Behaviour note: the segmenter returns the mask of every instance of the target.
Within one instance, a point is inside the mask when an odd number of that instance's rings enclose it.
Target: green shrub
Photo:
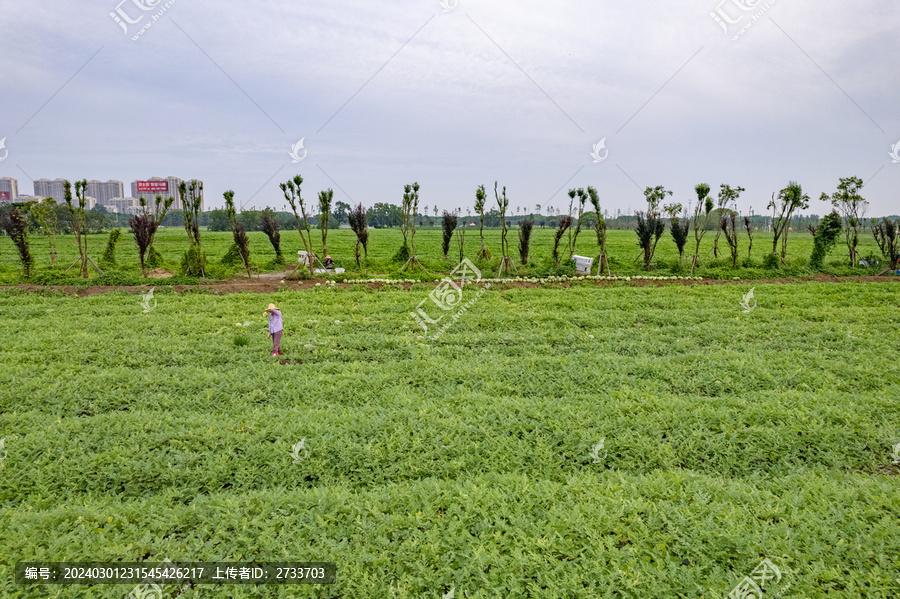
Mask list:
[[[116,246],[121,237],[121,229],[116,228],[111,230],[108,238],[106,247],[104,252],[100,259],[100,266],[105,269],[114,268],[117,266],[115,255]]]
[[[837,212],[833,211],[825,216],[821,224],[816,227],[814,233],[814,246],[810,261],[810,268],[819,269],[823,267],[824,259],[829,251],[836,245],[839,236],[843,230],[843,222],[841,217]]]
[[[162,255],[152,246],[149,246],[147,254],[146,265],[151,268],[157,268],[166,266],[166,261]]]
[[[207,261],[205,255],[201,252],[196,245],[192,244],[185,253],[182,260],[181,265],[182,274],[190,276],[203,276],[207,265]]]
[[[408,245],[404,243],[391,258],[392,262],[401,264],[405,264],[409,258],[410,252]]]
[[[299,280],[310,280],[314,278],[313,274],[311,274],[307,268],[297,268],[293,270],[288,272],[287,272],[284,278],[286,280],[296,281]]]
[[[236,243],[232,243],[227,252],[219,262],[220,264],[228,266],[242,266],[243,264],[239,248]]]

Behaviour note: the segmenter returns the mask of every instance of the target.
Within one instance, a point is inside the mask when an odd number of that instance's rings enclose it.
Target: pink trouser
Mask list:
[[[272,334],[273,344],[273,352],[277,353],[281,353],[280,341],[282,334],[282,330]]]

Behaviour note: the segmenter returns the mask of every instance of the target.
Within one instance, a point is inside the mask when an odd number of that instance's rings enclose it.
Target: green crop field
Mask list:
[[[895,598],[900,594],[900,458],[900,378],[897,374],[898,289],[896,281],[824,283],[756,284],[752,305],[744,300],[753,284],[633,286],[625,283],[464,288],[465,313],[444,313],[451,326],[436,340],[408,315],[435,287],[375,290],[355,285],[273,293],[217,295],[157,288],[152,311],[143,312],[140,294],[119,292],[86,296],[0,290],[0,597],[126,597],[127,586],[30,586],[14,584],[13,565],[23,561],[331,561],[337,564],[337,582],[318,586],[202,586],[185,590],[181,597],[495,598],[724,598],[768,558],[780,575],[766,583],[766,597]],[[262,310],[271,300],[285,312],[284,360],[270,357]],[[634,252],[623,235],[612,251],[623,260]],[[350,241],[338,234],[334,253],[345,257]],[[160,242],[163,255],[176,254],[175,237]],[[389,251],[375,239],[373,250],[383,260]],[[219,252],[228,245],[224,236],[214,238]],[[441,261],[428,241],[431,263]]]
[[[715,231],[709,231],[703,239],[700,250],[701,262],[695,274],[708,278],[762,278],[811,275],[808,265],[813,237],[807,232],[790,232],[787,265],[777,269],[763,268],[763,259],[772,252],[772,233],[755,232],[751,253],[745,231],[740,237],[738,268],[732,268],[728,247],[723,236],[719,243],[719,258],[715,258],[713,250]],[[347,229],[332,230],[328,235],[328,249],[337,266],[347,268],[347,277],[354,278],[376,274],[407,278],[399,270],[401,264],[391,260],[403,241],[400,229],[370,229],[369,256],[358,269],[354,259],[355,234]],[[78,267],[73,268],[66,279],[63,273],[79,256],[74,236],[59,236],[57,268],[50,268],[50,257],[46,238],[32,233],[29,243],[37,261],[37,275],[30,280],[40,283],[78,283]],[[510,250],[520,274],[528,277],[563,273],[551,261],[554,230],[535,228],[533,234],[529,263],[523,267],[519,259],[517,231],[512,228],[508,234]],[[842,238],[825,262],[824,272],[835,275],[876,275],[883,269],[874,262],[883,260],[871,233],[867,231],[860,237],[859,256],[869,258],[871,268],[850,268],[847,249]],[[632,230],[612,230],[608,232],[609,263],[614,274],[632,275],[644,272],[636,235]],[[444,259],[441,249],[441,230],[427,227],[416,233],[417,256],[431,273],[446,273],[459,263],[459,251],[455,239],[451,242],[449,257]],[[141,284],[138,254],[130,230],[126,227],[115,252],[119,267],[103,280],[91,269],[91,281],[110,284]],[[680,264],[676,247],[668,231],[658,244],[653,275],[688,275],[694,246],[692,233]],[[242,276],[240,267],[219,265],[232,243],[231,232],[201,232],[201,241],[211,266],[208,271],[214,277]],[[184,228],[161,228],[154,244],[171,272],[179,272],[181,258],[189,246]],[[274,250],[263,232],[250,232],[250,261],[263,272],[283,270],[274,264]],[[0,283],[22,282],[17,254],[10,238],[0,236]],[[492,260],[478,263],[485,272],[496,275],[500,261],[500,230],[485,229],[486,244],[492,253]],[[283,253],[288,264],[297,264],[297,251],[303,247],[297,230],[281,231]],[[599,254],[594,230],[583,230],[578,237],[574,253],[596,259]],[[478,227],[469,227],[464,236],[464,256],[474,260],[480,246]],[[88,255],[97,263],[106,245],[107,234],[89,235]],[[314,250],[321,252],[320,230],[313,230]]]

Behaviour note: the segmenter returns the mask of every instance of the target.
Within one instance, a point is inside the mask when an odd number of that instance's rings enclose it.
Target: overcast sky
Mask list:
[[[641,209],[644,186],[664,185],[686,206],[698,182],[745,187],[737,208],[762,213],[771,195],[795,178],[814,200],[807,212],[825,214],[820,192],[834,192],[840,177],[857,176],[865,180],[871,215],[900,213],[900,164],[888,155],[900,140],[900,72],[897,68],[900,4],[887,0],[704,0],[623,2],[610,0],[511,1],[435,0],[300,2],[271,1],[131,0],[42,1],[0,0],[0,71],[2,75],[0,175],[18,178],[20,194],[31,194],[33,178],[114,179],[125,181],[171,175],[205,181],[207,208],[223,205],[222,192],[233,188],[238,205],[284,207],[278,183],[302,173],[304,198],[314,201],[317,191],[333,187],[336,201],[400,203],[405,183],[420,182],[420,206],[470,209],[478,184],[506,186],[512,207],[553,206],[565,210],[567,188],[595,185],[608,211]],[[302,137],[303,147],[295,163],[289,153]]]

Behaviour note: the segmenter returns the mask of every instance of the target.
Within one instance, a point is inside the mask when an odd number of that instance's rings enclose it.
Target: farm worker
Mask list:
[[[282,313],[274,304],[270,303],[264,313],[269,315],[269,319],[268,336],[273,339],[273,347],[272,356],[283,355],[280,344],[283,329],[282,322]]]
[[[332,259],[330,255],[326,256],[325,266],[326,270],[333,270],[334,268],[334,264]]]

